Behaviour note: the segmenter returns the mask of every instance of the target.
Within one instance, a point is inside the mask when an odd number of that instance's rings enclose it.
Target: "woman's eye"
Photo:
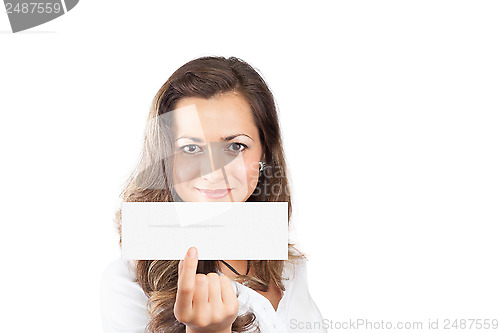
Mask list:
[[[188,154],[193,154],[197,153],[201,150],[199,146],[195,145],[191,144],[193,145],[186,145],[182,147],[181,146],[182,151]]]
[[[240,143],[232,143],[229,147],[231,152],[241,152],[248,148],[249,147],[244,144]]]

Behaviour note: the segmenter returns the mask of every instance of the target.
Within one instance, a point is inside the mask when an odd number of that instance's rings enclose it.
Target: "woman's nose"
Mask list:
[[[202,173],[202,174],[201,178],[205,180],[210,183],[217,183],[221,182],[224,178],[223,174],[222,169],[217,169],[217,170],[210,172]]]
[[[222,170],[225,164],[224,156],[219,151],[217,145],[210,144],[210,147],[207,154],[205,154],[200,162],[200,168],[201,178],[202,178],[212,183],[216,183],[225,177]]]

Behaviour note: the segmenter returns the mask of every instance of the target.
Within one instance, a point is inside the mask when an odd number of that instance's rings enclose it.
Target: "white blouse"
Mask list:
[[[307,276],[307,259],[301,259],[295,266],[295,271],[292,264],[285,261],[283,276],[283,282],[285,289],[276,311],[268,299],[256,291],[236,281],[232,281],[233,287],[240,303],[239,316],[251,309],[255,314],[261,333],[288,333],[315,332],[327,333],[327,329],[322,327],[323,319],[317,306],[309,294]],[[145,333],[145,328],[150,319],[147,309],[147,297],[138,283],[134,282],[136,275],[133,261],[117,259],[109,264],[103,272],[100,290],[100,302],[103,328],[105,333]],[[223,273],[216,271],[219,275]]]

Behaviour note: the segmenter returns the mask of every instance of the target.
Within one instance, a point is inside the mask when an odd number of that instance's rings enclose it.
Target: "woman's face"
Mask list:
[[[243,97],[236,93],[226,93],[210,99],[191,97],[182,98],[176,104],[173,116],[174,126],[174,141],[175,153],[173,161],[173,175],[174,189],[183,201],[194,202],[241,202],[246,201],[255,189],[259,175],[258,170],[262,155],[262,149],[258,129],[255,124],[250,106]]]

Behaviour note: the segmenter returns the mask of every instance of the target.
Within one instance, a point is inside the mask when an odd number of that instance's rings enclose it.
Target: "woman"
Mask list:
[[[260,75],[247,63],[235,57],[203,57],[191,61],[176,70],[156,94],[148,119],[142,156],[136,171],[131,175],[121,196],[124,201],[143,202],[205,201],[210,202],[231,201],[238,202],[251,201],[288,202],[289,222],[292,209],[277,113],[273,95]],[[289,257],[288,261],[272,260],[197,260],[196,248],[191,248],[194,256],[188,256],[183,260],[148,260],[126,261],[117,259],[108,266],[103,275],[101,289],[101,310],[105,332],[213,332],[217,333],[250,331],[273,332],[299,331],[308,324],[307,331],[327,332],[320,327],[323,318],[308,292],[306,256],[289,243]],[[116,212],[116,222],[121,241],[121,209]]]

